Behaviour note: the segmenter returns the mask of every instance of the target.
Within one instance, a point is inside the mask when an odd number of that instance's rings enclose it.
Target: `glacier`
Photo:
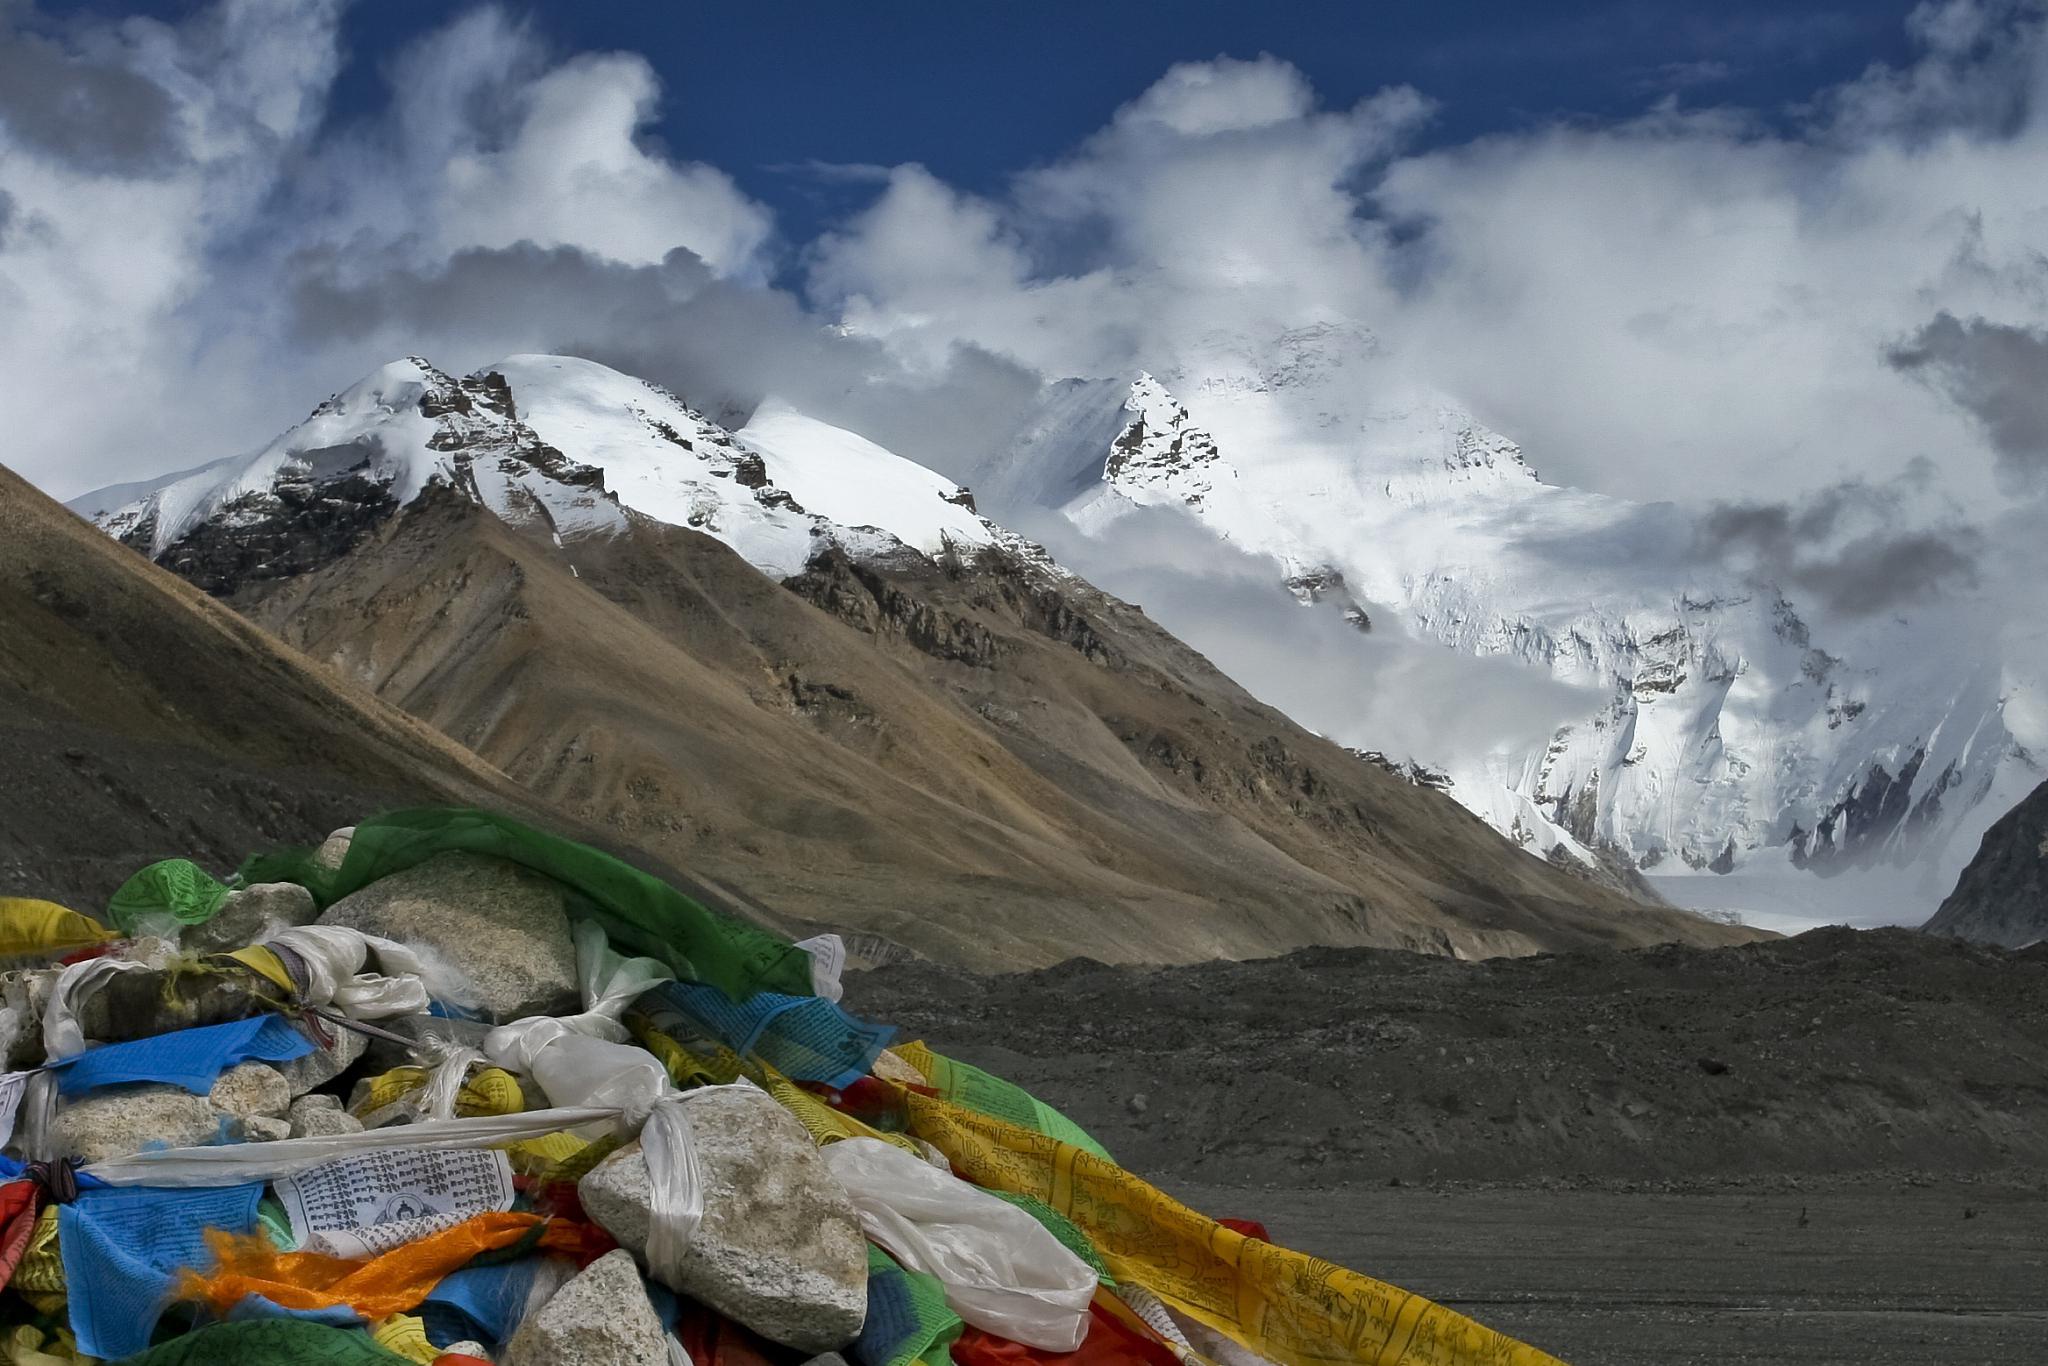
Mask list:
[[[1535,854],[1639,871],[1672,901],[1767,919],[1778,905],[1826,905],[1841,920],[1921,919],[1941,898],[1988,823],[2041,778],[2039,764],[2002,715],[2014,682],[1997,659],[1951,640],[1934,609],[1817,624],[1778,586],[1679,554],[1692,528],[1680,508],[1640,504],[1542,481],[1515,444],[1430,387],[1404,379],[1367,328],[1333,320],[1265,333],[1206,335],[1153,362],[1158,370],[1052,384],[1023,428],[954,473],[1003,521],[1054,514],[1077,536],[1103,542],[1142,509],[1170,509],[1228,548],[1261,558],[1307,606],[1333,598],[1363,628],[1377,622],[1469,657],[1508,660],[1580,690],[1585,714],[1480,754],[1412,752],[1394,758],[1445,773],[1451,795]],[[1343,717],[1311,722],[1347,745],[1384,749],[1383,737],[1347,731]],[[1134,597],[1134,586],[1090,566],[1102,588]],[[1834,884],[1824,899],[1796,890],[1819,876]]]

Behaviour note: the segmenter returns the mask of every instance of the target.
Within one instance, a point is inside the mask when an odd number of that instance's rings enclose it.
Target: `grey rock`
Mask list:
[[[474,985],[482,1011],[500,1022],[529,1015],[570,1013],[580,1007],[565,890],[551,880],[502,860],[453,851],[390,875],[333,904],[319,922],[349,927],[435,952],[466,974]]]
[[[51,1147],[56,1156],[74,1156],[86,1163],[131,1155],[157,1144],[179,1147],[209,1144],[219,1137],[224,1117],[205,1099],[172,1085],[144,1083],[109,1087],[60,1105],[51,1128]]]
[[[367,1036],[342,1026],[329,1023],[325,1026],[333,1040],[327,1047],[317,1047],[313,1053],[277,1065],[277,1069],[284,1077],[293,1096],[302,1095],[340,1075],[362,1057],[369,1044]]]
[[[343,1108],[338,1097],[322,1094],[305,1095],[293,1102],[288,1113],[291,1137],[335,1136],[362,1132],[364,1125]]]
[[[335,871],[339,869],[351,843],[355,827],[345,827],[331,833],[313,853],[311,862],[330,871]]]
[[[181,938],[183,948],[201,954],[227,952],[263,942],[281,929],[314,923],[320,913],[311,892],[293,883],[266,883],[229,893],[214,916],[202,923],[186,927]]]
[[[174,966],[123,972],[102,980],[74,1006],[82,1032],[89,1041],[116,1042],[152,1037],[173,1031],[228,1022],[267,1012],[278,988],[255,971],[236,964],[216,973],[193,973]]]
[[[505,1366],[668,1366],[665,1332],[650,1303],[631,1254],[619,1248],[592,1263],[557,1292],[523,1322],[506,1348]]]
[[[238,1064],[221,1073],[206,1098],[216,1109],[233,1116],[282,1118],[290,1105],[292,1097],[288,1081],[278,1070],[261,1062],[250,1061]]]
[[[264,1142],[281,1140],[292,1136],[292,1125],[284,1119],[259,1115],[238,1117],[231,1121],[230,1130],[233,1136],[244,1142]]]
[[[859,1335],[866,1312],[866,1244],[851,1203],[800,1124],[767,1094],[750,1088],[700,1092],[687,1101],[687,1112],[704,1182],[704,1215],[688,1245],[674,1290],[693,1297],[766,1337],[810,1353],[840,1349]],[[651,1222],[651,1188],[645,1155],[635,1142],[598,1165],[578,1183],[585,1211],[627,1249],[644,1259]]]
[[[9,1071],[23,1071],[39,1066],[45,1059],[41,1020],[60,968],[16,970],[0,973],[0,1066]]]

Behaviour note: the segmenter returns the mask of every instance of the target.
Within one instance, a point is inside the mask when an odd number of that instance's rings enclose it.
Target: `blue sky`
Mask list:
[[[1670,94],[1691,106],[1726,103],[1771,113],[1879,63],[1906,59],[1909,0],[1867,0],[1851,5],[1772,0],[1618,0],[1595,3],[1532,3],[1528,0],[1284,0],[1284,4],[1200,0],[972,0],[968,3],[598,0],[512,7],[541,38],[563,51],[628,50],[647,58],[663,79],[664,101],[656,132],[677,155],[717,165],[775,212],[784,237],[800,243],[871,195],[872,186],[806,173],[809,164],[925,164],[945,181],[977,193],[995,193],[1010,174],[1055,157],[1103,125],[1114,111],[1176,62],[1271,53],[1302,69],[1328,105],[1345,106],[1387,85],[1413,84],[1440,106],[1418,143],[1438,146],[1563,118],[1623,118]],[[469,6],[414,0],[356,0],[341,20],[346,57],[327,116],[340,123],[372,114],[386,102],[389,55]],[[52,13],[188,15],[203,6],[190,2],[118,6],[94,3],[45,6]]]
[[[524,11],[539,31],[567,48],[637,50],[661,72],[667,96],[660,132],[678,153],[718,165],[776,211],[786,236],[801,242],[868,193],[865,188],[802,173],[806,164],[925,164],[943,179],[979,193],[995,192],[1007,175],[1055,156],[1103,125],[1114,110],[1176,62],[1272,53],[1304,70],[1329,105],[1345,106],[1386,85],[1413,84],[1441,104],[1425,142],[1453,142],[1562,115],[1624,116],[1673,91],[1685,100],[1771,108],[1905,54],[1907,0],[1870,0],[1853,6],[1800,4],[1792,0],[1626,0],[1622,3],[1531,3],[1527,0],[1284,0],[1283,4],[1202,0],[970,0],[966,3],[790,3],[701,4],[659,0],[607,0],[588,4],[538,5]],[[339,118],[382,101],[375,53],[439,20],[435,4],[366,0],[345,21],[354,60],[342,80]]]
[[[0,0],[0,291],[24,325],[0,332],[0,416],[33,476],[66,493],[247,447],[301,416],[310,402],[408,350],[462,369],[520,350],[576,350],[742,411],[771,391],[933,464],[1005,428],[1048,379],[1168,369],[1193,341],[1337,322],[1516,441],[1553,478],[1640,500],[1795,498],[1939,465],[1945,496],[1995,511],[2048,474],[2026,374],[2048,309],[2041,224],[2048,221],[2048,0],[1535,4],[795,3],[423,4],[413,0],[183,0],[173,4]],[[122,407],[36,401],[107,374],[150,409],[158,440],[139,447]]]

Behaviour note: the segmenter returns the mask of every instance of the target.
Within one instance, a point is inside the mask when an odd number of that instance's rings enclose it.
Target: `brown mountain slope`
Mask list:
[[[1974,858],[1960,875],[1956,887],[1924,927],[1927,932],[2016,948],[2048,939],[2048,783],[2042,784],[1988,829]]]
[[[315,838],[378,807],[421,801],[481,802],[533,811],[532,800],[482,761],[396,709],[333,676],[176,578],[113,542],[4,468],[0,468],[0,870],[0,894],[43,895],[95,910],[118,882],[143,862],[178,854],[228,868],[254,848]]]
[[[312,573],[243,590],[251,617],[444,731],[563,809],[806,923],[863,932],[977,967],[1041,964],[1075,955],[1153,961],[1270,954],[1310,943],[1396,946],[1476,956],[1663,939],[1724,943],[1748,934],[1592,887],[1519,852],[1445,797],[1409,785],[1307,733],[1247,695],[1131,607],[1007,554],[942,567],[914,557],[887,572],[834,559],[781,587],[705,536],[637,519],[632,534],[554,547],[449,494],[417,502],[339,561]]]

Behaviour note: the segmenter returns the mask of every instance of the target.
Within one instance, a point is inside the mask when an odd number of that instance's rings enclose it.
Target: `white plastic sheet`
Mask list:
[[[283,929],[266,941],[289,949],[306,964],[309,979],[302,998],[312,1006],[330,1006],[355,1019],[369,1020],[424,1013],[434,999],[472,1005],[474,994],[469,982],[446,965],[400,943],[341,926],[309,925]],[[374,951],[381,973],[363,971]]]
[[[475,1148],[539,1137],[584,1125],[615,1123],[621,1115],[615,1108],[585,1106],[414,1123],[352,1133],[239,1144],[154,1150],[86,1165],[82,1171],[115,1186],[206,1187],[275,1180],[342,1158],[374,1151],[408,1148]]]
[[[577,922],[574,932],[580,990],[585,1008],[583,1015],[562,1018],[569,1028],[614,1042],[624,1042],[631,1036],[619,1020],[634,1000],[650,988],[673,979],[673,973],[661,962],[647,957],[627,958],[613,950],[601,925],[591,919]]]
[[[105,980],[121,972],[153,970],[150,962],[102,957],[70,965],[63,969],[53,986],[43,1018],[44,1039],[47,1056],[53,1060],[72,1056],[85,1050],[86,1041],[76,1017],[76,1003],[90,995]]]
[[[965,1322],[1001,1337],[1058,1354],[1077,1350],[1086,1335],[1089,1309],[1097,1284],[1097,1274],[1030,1215],[879,1139],[852,1138],[824,1146],[820,1154],[851,1197],[867,1236],[907,1268],[937,1277],[944,1286],[947,1302]]]
[[[563,1019],[535,1016],[497,1027],[483,1038],[483,1052],[501,1068],[530,1075],[555,1106],[605,1106],[623,1119],[622,1134],[636,1130],[657,1101],[675,1093],[664,1065],[649,1052],[634,1045],[608,1041],[571,1029]]]
[[[677,1096],[659,1104],[650,1115],[639,1136],[650,1176],[650,1225],[645,1257],[654,1278],[672,1289],[680,1289],[683,1257],[704,1213],[704,1183],[687,1116],[687,1096]]]
[[[794,946],[807,952],[810,957],[813,994],[831,1002],[839,1002],[843,995],[842,977],[847,957],[847,951],[843,939],[837,933],[828,933],[798,941]]]

